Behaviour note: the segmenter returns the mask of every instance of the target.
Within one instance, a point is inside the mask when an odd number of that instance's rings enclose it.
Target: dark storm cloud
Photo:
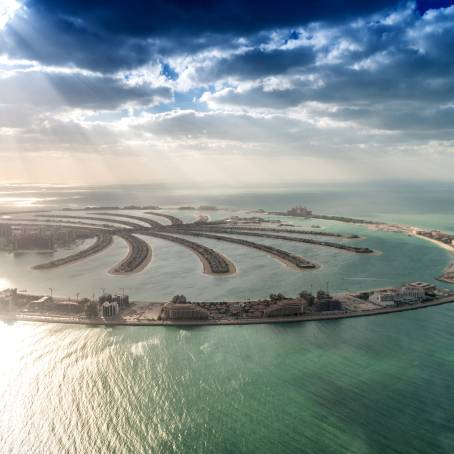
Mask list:
[[[192,100],[189,107],[206,109],[197,99],[207,89],[201,100],[222,111],[234,106],[253,110],[258,108],[279,111],[285,117],[285,109],[301,106],[313,115],[315,120],[325,118],[356,123],[375,129],[395,131],[424,131],[424,137],[449,137],[453,118],[454,88],[454,8],[428,11],[428,4],[390,1],[305,1],[282,0],[278,3],[265,1],[191,1],[185,0],[88,2],[74,1],[28,0],[26,11],[19,13],[0,35],[0,52],[18,58],[26,58],[61,67],[16,73],[0,79],[0,98],[5,105],[24,105],[52,110],[67,108],[114,110],[128,105],[151,106],[160,101],[178,100],[183,92]],[[236,129],[243,119],[238,117],[228,124],[229,113],[219,122],[208,116],[198,117],[193,114],[171,118],[175,136],[192,124],[204,123],[203,136],[230,137],[224,123]],[[252,117],[245,117],[250,124],[259,124],[251,135],[258,140],[260,128],[271,121],[253,122]],[[139,82],[135,87],[119,76],[119,69],[125,69],[130,79]],[[187,106],[177,101],[166,110]],[[160,83],[173,87],[150,87]],[[152,65],[133,71],[148,62]],[[312,110],[311,104],[317,104],[318,111]],[[158,78],[160,64],[163,77]],[[99,72],[80,71],[80,68]],[[162,130],[167,122],[161,121]],[[210,52],[198,52],[209,48]],[[286,130],[288,141],[291,134]]]
[[[148,43],[138,39],[123,39],[117,36],[103,34],[97,29],[89,28],[82,22],[75,18],[38,14],[31,10],[26,15],[18,14],[2,34],[0,32],[0,49],[15,58],[23,58],[36,61],[48,65],[70,66],[105,72],[112,72],[122,68],[132,68],[147,63],[152,57]]]
[[[417,3],[417,7],[420,14],[424,14],[427,11],[431,9],[435,9],[444,8],[448,7],[454,4],[454,0],[418,0]]]
[[[348,0],[342,2],[335,0],[328,1],[310,0],[302,2],[291,0],[281,0],[278,5],[273,1],[243,1],[235,0],[224,2],[213,0],[173,0],[87,1],[28,0],[26,4],[27,14],[15,18],[8,28],[6,36],[0,36],[0,47],[12,56],[37,60],[46,64],[73,64],[79,67],[107,72],[139,66],[160,55],[191,52],[215,45],[224,45],[239,36],[247,36],[263,30],[302,25],[314,21],[337,21],[357,17],[396,5],[396,0],[378,0],[363,2]]]
[[[313,78],[283,77],[282,88],[271,89],[259,80],[252,86],[240,89],[232,88],[205,95],[203,99],[219,106],[226,105],[253,108],[283,109],[314,102],[329,107],[323,111],[323,107],[315,114],[343,121],[351,121],[368,127],[393,131],[425,131],[426,137],[430,136],[427,132],[432,130],[432,138],[443,137],[453,137],[454,71],[454,60],[451,53],[454,48],[454,8],[447,10],[434,11],[421,18],[415,11],[400,11],[400,17],[392,21],[370,22],[361,27],[347,25],[335,28],[336,36],[352,45],[339,58],[323,60],[336,46],[336,38],[329,41],[325,48],[317,49],[322,62],[308,65],[300,74],[310,74]]]
[[[228,76],[238,77],[242,79],[254,79],[273,75],[284,74],[293,69],[302,68],[315,61],[315,52],[309,47],[299,47],[291,49],[275,49],[267,51],[260,49],[253,49],[231,57],[221,59],[213,66],[208,70],[206,76],[212,79],[230,77]]]
[[[181,33],[191,36],[207,33],[220,33],[247,34],[265,29],[298,25],[313,21],[325,21],[345,19],[371,13],[395,5],[396,0],[370,0],[366,2],[359,2],[355,0],[324,0],[307,0],[299,2],[292,0],[282,0],[278,3],[274,0],[231,0],[227,1],[211,0],[133,0],[89,1],[67,0],[63,2],[59,0],[31,0],[28,4],[30,9],[49,18],[72,17],[103,33],[135,37],[158,37]]]

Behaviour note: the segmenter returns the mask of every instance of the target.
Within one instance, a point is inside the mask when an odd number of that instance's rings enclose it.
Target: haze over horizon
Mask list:
[[[281,0],[278,10],[273,2],[158,1],[102,2],[35,0],[0,0],[0,178],[3,183],[98,184],[148,183],[175,186],[234,186],[394,180],[411,181],[452,181],[454,130],[454,7],[451,1],[418,1],[398,2],[389,0],[329,2]]]

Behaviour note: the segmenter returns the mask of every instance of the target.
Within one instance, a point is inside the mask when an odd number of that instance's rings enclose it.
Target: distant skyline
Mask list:
[[[79,184],[152,183],[193,187],[208,185],[231,186],[394,180],[452,180],[454,161],[454,1],[304,1],[183,1],[68,1],[0,0],[0,178],[2,182]]]

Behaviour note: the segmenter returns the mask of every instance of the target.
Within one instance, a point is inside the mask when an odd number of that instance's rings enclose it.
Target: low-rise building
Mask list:
[[[369,297],[369,301],[375,304],[382,306],[393,306],[396,298],[396,292],[392,291],[379,291],[372,293]]]
[[[166,320],[204,320],[208,319],[208,312],[201,308],[196,305],[189,303],[181,303],[169,302],[164,305],[161,314],[161,319]]]
[[[48,310],[54,312],[77,315],[81,313],[82,311],[82,306],[76,302],[72,301],[54,301],[53,303],[49,303],[47,306]]]
[[[271,317],[294,316],[301,315],[303,312],[303,305],[301,301],[295,300],[289,301],[283,300],[285,301],[280,301],[268,307],[264,312],[264,317]]]
[[[288,215],[297,216],[311,217],[312,215],[312,211],[303,206],[297,206],[288,210],[287,213]]]
[[[418,282],[413,282],[406,285],[405,287],[409,288],[422,289],[425,293],[426,294],[432,293],[436,291],[436,286],[433,284],[429,284],[431,283],[416,281]]]
[[[313,310],[316,312],[339,311],[341,311],[343,308],[341,301],[335,299],[330,295],[328,291],[319,290],[316,295],[315,299],[313,303]]]
[[[421,301],[425,298],[426,294],[425,290],[422,288],[418,286],[410,285],[405,285],[400,289],[399,293],[399,297],[402,298],[408,298]]]
[[[376,291],[369,296],[369,301],[380,306],[391,306],[397,304],[408,304],[422,302],[426,297],[427,293],[432,293],[436,288],[434,285],[422,282],[414,282],[403,286],[399,289]]]

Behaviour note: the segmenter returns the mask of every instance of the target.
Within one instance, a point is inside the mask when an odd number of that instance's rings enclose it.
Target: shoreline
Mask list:
[[[253,325],[291,323],[298,323],[314,321],[324,321],[383,315],[417,310],[454,303],[454,293],[445,297],[439,298],[435,300],[423,303],[416,303],[411,305],[358,311],[312,315],[293,316],[274,318],[261,318],[210,320],[196,320],[178,321],[156,320],[147,319],[143,320],[127,320],[119,318],[106,320],[101,318],[91,319],[87,318],[75,317],[36,315],[0,313],[0,320],[4,322],[35,322],[61,324],[65,324],[101,326],[212,326]]]
[[[431,238],[426,237],[423,235],[419,235],[415,233],[410,232],[409,234],[414,237],[420,238],[430,242],[448,251],[451,255],[451,260],[449,264],[445,268],[442,275],[436,278],[436,280],[450,284],[454,284],[454,248],[446,244]]]

